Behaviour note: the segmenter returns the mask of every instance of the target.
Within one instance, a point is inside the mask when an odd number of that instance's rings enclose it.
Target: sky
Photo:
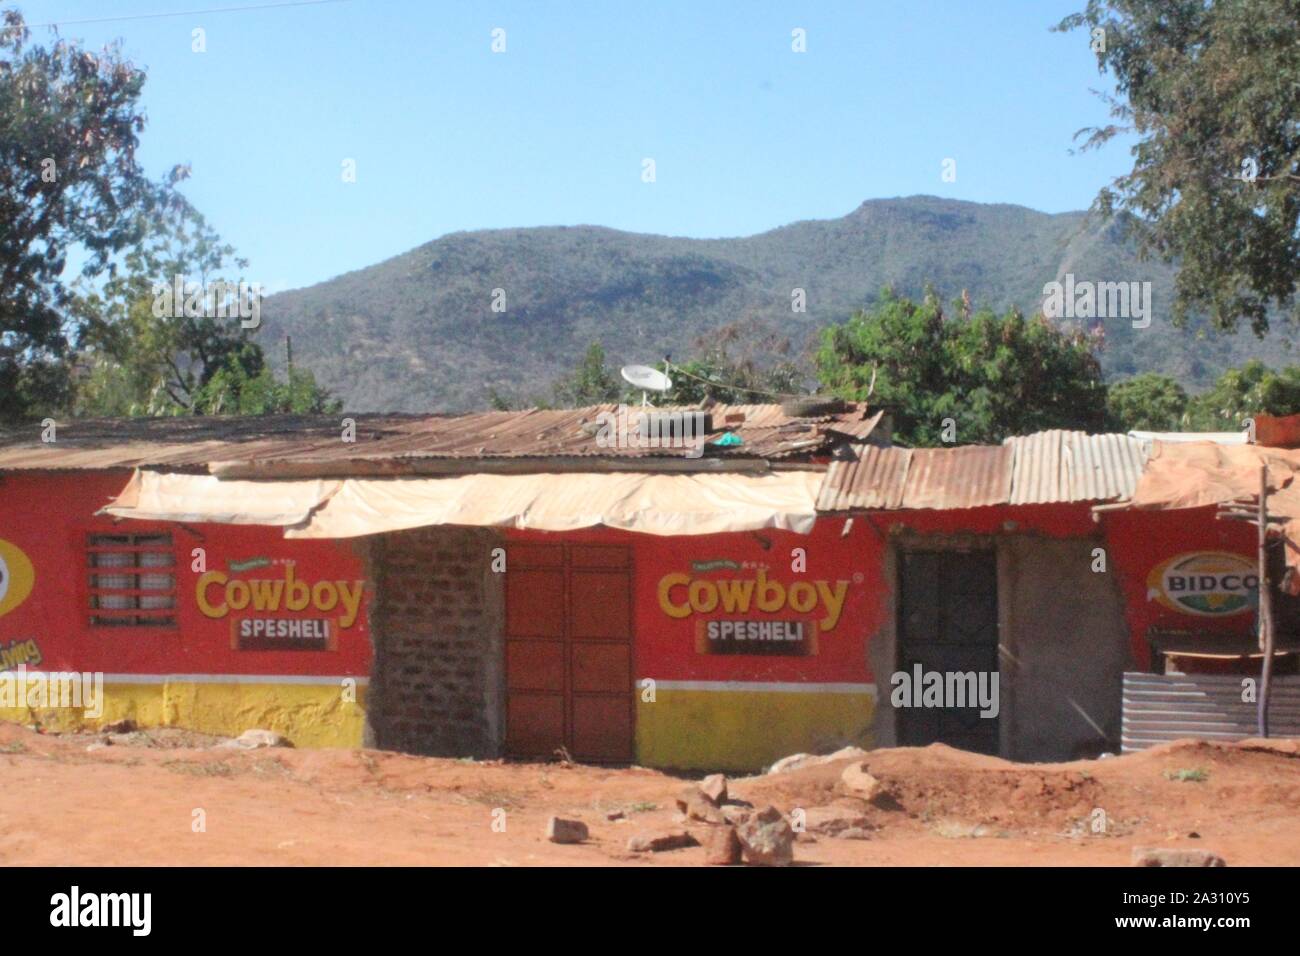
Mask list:
[[[182,162],[193,168],[185,193],[250,264],[246,278],[274,291],[307,285],[387,259],[452,231],[578,223],[689,237],[746,236],[795,221],[841,217],[867,199],[926,194],[1057,212],[1087,208],[1101,187],[1130,166],[1129,144],[1119,140],[1096,152],[1074,153],[1076,131],[1106,122],[1106,105],[1091,91],[1106,88],[1085,32],[1055,33],[1049,29],[1084,0],[911,0],[907,2],[743,0],[452,2],[448,0],[341,0],[252,9],[278,0],[0,0],[0,7],[21,9],[39,43],[51,37],[46,22],[94,49],[120,37],[124,54],[149,73],[142,100],[148,119],[139,158],[155,176]]]

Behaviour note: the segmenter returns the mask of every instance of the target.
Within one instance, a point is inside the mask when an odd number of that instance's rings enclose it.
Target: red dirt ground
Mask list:
[[[643,856],[626,852],[627,838],[642,831],[674,827],[675,799],[688,780],[649,770],[437,759],[374,751],[211,748],[212,739],[173,730],[129,735],[114,746],[95,746],[99,737],[44,735],[10,724],[0,726],[0,765],[5,783],[0,801],[0,865],[701,865],[705,854],[699,847]],[[868,770],[893,792],[898,808],[880,809],[849,797],[838,782],[847,761],[730,782],[732,796],[788,811],[833,803],[862,812],[873,825],[869,839],[801,838],[794,851],[797,863],[846,865],[1128,865],[1132,846],[1205,848],[1221,854],[1229,864],[1291,865],[1299,863],[1300,741],[1251,741],[1229,745],[1184,741],[1126,757],[1048,765],[1020,765],[937,746],[873,751],[865,760]],[[553,813],[587,822],[592,839],[581,845],[553,845],[543,838],[547,820]],[[1095,807],[1106,812],[1109,832],[1094,834],[1088,824]],[[194,809],[204,810],[206,832],[193,832]],[[505,832],[491,826],[497,809],[505,810]],[[628,819],[611,823],[604,814],[622,809]],[[691,831],[702,838],[708,824],[691,823]]]

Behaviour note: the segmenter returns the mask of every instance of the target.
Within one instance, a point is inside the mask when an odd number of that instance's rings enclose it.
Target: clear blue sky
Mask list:
[[[128,56],[148,70],[142,159],[155,174],[180,161],[194,166],[186,193],[251,263],[247,277],[275,290],[304,285],[375,263],[454,230],[583,223],[693,237],[746,235],[797,220],[843,216],[865,199],[924,193],[1056,212],[1087,207],[1100,187],[1129,166],[1127,144],[1071,156],[1075,130],[1106,121],[1104,104],[1089,92],[1103,86],[1085,33],[1057,34],[1048,28],[1084,0],[912,0],[908,2],[770,2],[766,0],[651,2],[348,0],[320,5],[89,23],[67,21],[254,4],[257,0],[0,0],[0,7],[18,6],[30,23],[63,22],[61,34],[95,47],[120,36]],[[807,53],[791,52],[792,29],[806,29]],[[642,183],[642,159],[655,159],[657,182]],[[206,30],[206,53],[190,50],[195,27]],[[506,53],[492,53],[492,30],[505,29]],[[955,183],[940,178],[945,157],[957,160]],[[355,159],[357,182],[342,182],[342,161]]]

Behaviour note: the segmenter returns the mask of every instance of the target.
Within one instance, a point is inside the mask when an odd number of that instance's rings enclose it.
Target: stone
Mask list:
[[[737,835],[742,845],[742,854],[746,864],[766,866],[788,866],[793,860],[794,833],[789,823],[777,808],[769,806],[756,814],[737,829]]]
[[[867,751],[855,746],[849,746],[827,755],[813,755],[802,753],[791,755],[777,761],[767,770],[768,774],[776,774],[788,772],[810,766],[815,766],[843,759],[860,759],[868,756]]]
[[[737,805],[729,804],[721,807],[721,813],[726,823],[733,826],[738,826],[748,821],[752,815],[752,809]]]
[[[854,829],[867,830],[871,828],[871,823],[865,816],[855,810],[832,806],[808,807],[804,812],[804,826],[806,831],[831,836],[838,836],[845,830]]]
[[[548,822],[546,836],[549,841],[558,844],[572,844],[584,842],[589,836],[588,826],[580,821],[551,816]]]
[[[1132,866],[1153,867],[1222,867],[1227,865],[1221,857],[1207,850],[1195,849],[1175,849],[1135,847],[1132,851],[1131,860]]]
[[[712,865],[735,865],[742,862],[742,847],[736,832],[736,828],[731,826],[722,826],[710,829],[705,841],[705,851],[706,863]]]
[[[842,839],[865,840],[871,839],[871,833],[868,829],[857,827],[851,827],[837,832],[832,836],[836,839]]]
[[[677,822],[697,821],[718,824],[727,822],[721,811],[697,788],[693,786],[683,791],[681,795],[676,798],[676,806],[683,819]]]
[[[605,819],[609,821],[618,821],[626,819],[626,812],[623,810],[615,810],[605,813]]]
[[[100,732],[104,734],[119,734],[128,733],[137,729],[137,726],[134,720],[128,718],[108,723],[101,726]]]
[[[218,745],[220,747],[238,749],[256,749],[274,747],[292,747],[292,743],[286,738],[279,734],[272,731],[260,729],[249,729],[237,737]]]
[[[700,845],[691,832],[684,830],[666,830],[645,832],[632,837],[627,844],[627,850],[634,853],[655,852],[661,852],[690,847]]]
[[[855,762],[846,767],[841,776],[841,781],[846,789],[855,796],[868,801],[873,801],[884,794],[884,789],[879,780],[867,772],[865,763]]]
[[[699,791],[715,808],[727,802],[728,794],[728,782],[726,776],[722,774],[712,774],[704,778],[699,785]]]

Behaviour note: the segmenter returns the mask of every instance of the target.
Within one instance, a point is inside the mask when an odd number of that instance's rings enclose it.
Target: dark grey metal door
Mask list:
[[[899,587],[898,668],[913,683],[917,675],[942,674],[947,687],[948,675],[974,673],[990,692],[994,687],[991,676],[998,673],[997,561],[992,550],[971,551],[904,551],[899,560]],[[997,754],[999,750],[999,717],[983,717],[977,700],[967,700],[968,706],[904,706],[897,709],[897,736],[900,746],[922,746],[937,742],[973,752]]]

